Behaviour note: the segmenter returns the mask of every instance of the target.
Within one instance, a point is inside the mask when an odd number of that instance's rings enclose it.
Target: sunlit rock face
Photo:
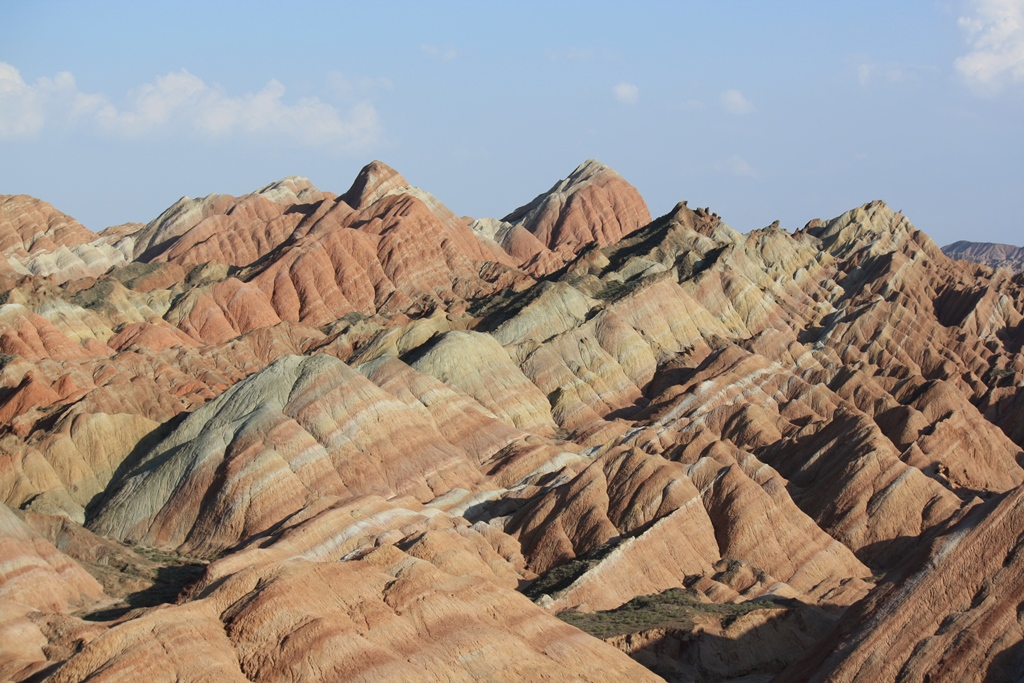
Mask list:
[[[567,178],[558,182],[547,192],[509,214],[495,227],[490,228],[499,244],[526,268],[542,274],[550,272],[578,255],[582,249],[590,245],[604,246],[616,243],[623,237],[649,223],[651,217],[645,202],[636,190],[612,169],[592,159],[577,167]]]
[[[152,221],[92,232],[44,202],[25,196],[0,196],[0,678],[7,680],[487,680],[823,680],[1008,680],[1020,669],[1023,634],[1018,622],[1024,476],[1024,279],[1010,271],[951,259],[905,217],[878,200],[792,232],[772,226],[741,235],[710,210],[681,203],[653,221],[640,194],[615,172],[592,159],[504,219],[461,217],[382,162],[371,163],[338,195],[291,176],[247,195],[182,198]]]

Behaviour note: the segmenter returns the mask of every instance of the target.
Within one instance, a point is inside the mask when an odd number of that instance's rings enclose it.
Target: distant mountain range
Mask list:
[[[1024,247],[1018,247],[1010,245],[982,242],[958,241],[942,248],[943,252],[951,258],[973,262],[995,268],[1002,267],[1017,272],[1024,272]]]

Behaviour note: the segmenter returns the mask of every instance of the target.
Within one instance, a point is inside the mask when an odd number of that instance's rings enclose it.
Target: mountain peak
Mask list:
[[[23,261],[34,255],[52,252],[62,246],[72,247],[90,242],[96,236],[73,218],[61,212],[47,202],[28,195],[0,195],[0,252],[5,256],[12,256]]]
[[[912,242],[931,255],[938,255],[940,250],[929,237],[914,227],[901,211],[895,211],[883,200],[874,200],[849,211],[825,223],[808,229],[809,234],[821,239],[824,246],[836,255],[845,256],[866,247],[873,253],[885,253],[903,249],[908,242]]]
[[[570,174],[556,182],[548,191],[537,196],[529,203],[518,208],[502,219],[504,222],[526,224],[531,222],[531,215],[536,213],[543,204],[552,198],[570,194],[594,183],[604,183],[614,179],[621,180],[626,184],[619,174],[606,165],[594,159],[588,159],[576,167]]]
[[[277,204],[285,204],[308,203],[322,199],[324,194],[306,177],[292,175],[267,185],[257,190],[254,194],[259,195]]]
[[[602,246],[616,242],[624,236],[649,223],[651,219],[647,206],[637,190],[612,169],[593,159],[588,159],[565,178],[557,182],[550,190],[535,197],[532,201],[508,214],[503,221],[523,227],[538,238],[547,248],[562,254],[565,259],[570,258],[586,245],[596,243]]]
[[[569,184],[576,184],[590,180],[599,175],[609,173],[618,176],[619,174],[610,167],[595,159],[591,158],[586,160],[575,169],[568,177],[565,182]]]
[[[396,190],[409,187],[408,181],[398,172],[383,162],[376,160],[363,167],[348,191],[342,196],[342,200],[349,204],[353,209],[360,209],[370,205],[382,197]]]

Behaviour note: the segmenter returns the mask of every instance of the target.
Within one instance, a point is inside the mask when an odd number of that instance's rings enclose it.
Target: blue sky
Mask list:
[[[789,230],[881,197],[942,244],[962,239],[1024,244],[1024,0],[792,2],[731,1],[639,3],[583,2],[188,3],[0,2],[0,194],[29,193],[48,201],[95,230],[125,221],[149,221],[182,195],[241,194],[288,175],[305,175],[324,191],[344,192],[363,163],[380,158],[463,216],[502,216],[547,188],[589,157],[614,167],[643,194],[655,216],[665,213],[679,200],[710,207],[743,232],[779,220]]]

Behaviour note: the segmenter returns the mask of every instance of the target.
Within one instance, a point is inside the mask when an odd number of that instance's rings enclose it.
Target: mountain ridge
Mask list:
[[[503,219],[463,219],[381,161],[366,165],[345,193],[323,192],[301,177],[284,178],[247,195],[182,198],[145,226],[122,226],[81,244],[71,224],[67,245],[38,210],[37,227],[0,225],[10,239],[0,320],[0,501],[13,521],[0,527],[0,544],[50,578],[64,603],[32,603],[13,574],[0,574],[0,630],[21,634],[18,648],[0,646],[0,675],[19,681],[50,671],[54,680],[150,675],[275,680],[333,675],[361,680],[556,676],[595,680],[657,680],[691,670],[697,678],[866,676],[873,679],[1004,670],[1020,640],[1006,605],[1019,560],[1016,502],[1024,485],[1024,280],[950,259],[903,215],[877,200],[791,233],[774,225],[742,235],[709,209],[680,204],[654,220],[634,187],[593,159]],[[558,613],[633,615],[628,631],[595,639],[558,618]],[[866,657],[880,637],[900,631],[906,656]],[[668,624],[644,606],[655,593],[686,608]],[[749,641],[790,644],[761,659],[741,655]],[[921,628],[904,629],[891,617],[896,602],[918,615]],[[971,547],[1005,548],[1005,562],[975,562]],[[955,623],[958,635],[935,645],[927,624]],[[913,586],[942,586],[947,601]]]
[[[974,242],[961,240],[943,247],[943,252],[952,258],[978,263],[993,268],[1003,267],[1014,272],[1024,272],[1024,247],[1017,247],[1012,245],[983,242]]]

